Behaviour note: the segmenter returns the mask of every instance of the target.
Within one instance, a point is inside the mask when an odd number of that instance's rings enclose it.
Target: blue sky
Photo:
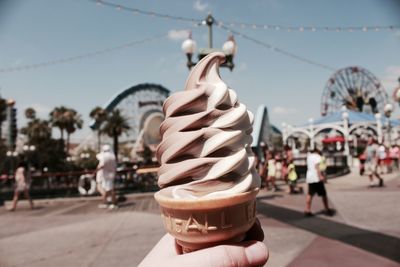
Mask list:
[[[54,106],[65,105],[76,109],[82,114],[85,121],[84,129],[74,135],[78,140],[90,132],[88,114],[95,105],[103,105],[116,93],[133,85],[146,82],[161,84],[172,91],[182,90],[188,73],[185,64],[185,57],[180,48],[184,37],[183,30],[192,29],[198,47],[207,47],[207,28],[195,27],[190,23],[139,15],[102,6],[86,0],[26,0],[22,1],[2,0],[0,6],[0,68],[15,67],[79,55],[162,34],[168,34],[167,38],[90,58],[26,71],[0,73],[0,92],[3,97],[14,98],[20,111],[19,126],[24,126],[23,110],[30,106],[36,108],[40,117],[47,118],[49,112]],[[343,0],[329,1],[325,0],[207,1],[162,0],[134,1],[108,0],[114,3],[151,11],[173,15],[202,19],[210,10],[215,18],[224,21],[236,21],[261,24],[278,24],[292,26],[355,26],[400,25],[400,3],[394,0]],[[279,127],[281,123],[302,124],[311,117],[319,117],[321,95],[326,82],[334,72],[300,62],[259,46],[237,36],[238,52],[235,58],[236,67],[233,72],[223,69],[220,76],[238,92],[239,98],[254,113],[258,105],[267,104],[271,121]],[[397,84],[397,79],[400,75],[400,31],[336,32],[292,32],[245,28],[235,28],[250,36],[301,56],[336,68],[357,65],[368,69],[380,79],[389,94]],[[214,27],[214,47],[221,47],[228,35],[224,30]],[[397,106],[396,117],[400,113]]]

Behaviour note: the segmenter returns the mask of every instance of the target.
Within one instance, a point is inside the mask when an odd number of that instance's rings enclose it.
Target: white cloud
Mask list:
[[[385,89],[391,92],[394,88],[398,86],[398,79],[400,76],[400,66],[390,66],[385,69],[385,73],[381,81],[382,81],[382,84]]]
[[[170,30],[168,33],[168,38],[171,40],[176,41],[183,40],[187,38],[188,38],[189,34],[189,30]]]
[[[280,106],[275,106],[274,108],[273,106],[272,112],[275,114],[280,115],[284,115],[293,114],[297,112],[298,111],[294,108],[288,108]]]
[[[394,35],[397,37],[400,37],[400,30],[396,30],[398,31],[395,31]]]
[[[193,6],[194,9],[200,12],[204,12],[205,10],[209,8],[209,4],[201,1],[202,0],[196,0]]]

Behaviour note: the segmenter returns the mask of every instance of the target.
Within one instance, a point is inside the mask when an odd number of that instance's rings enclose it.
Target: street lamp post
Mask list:
[[[25,154],[27,163],[27,167],[30,172],[31,166],[31,157],[30,159],[31,153],[33,153],[36,149],[37,148],[33,145],[24,145],[23,148],[23,150]]]
[[[209,47],[211,50],[212,46],[212,25],[213,25],[215,21],[212,15],[210,14],[212,13],[209,13],[205,20],[205,22],[208,27],[209,33],[208,37],[209,37]]]
[[[82,164],[85,170],[88,169],[87,162],[88,164],[87,160],[90,158],[90,154],[86,152],[84,152],[80,154],[80,157],[82,161]]]
[[[281,123],[283,131],[282,132],[283,145],[285,146],[287,143],[287,124],[284,122],[282,122],[282,125]]]
[[[347,162],[347,166],[350,166],[351,160],[350,156],[349,141],[348,142],[349,136],[349,120],[348,122],[349,117],[349,113],[346,111],[342,113],[342,116],[344,128],[344,140],[345,138],[344,150]]]
[[[67,164],[67,168],[70,173],[71,170],[71,166],[73,163],[73,157],[69,156],[67,157],[66,158]]]
[[[9,174],[12,175],[14,174],[15,164],[15,160],[18,156],[18,152],[14,151],[7,151],[6,154],[7,157],[10,158],[11,166]]]
[[[226,57],[226,61],[222,64],[220,66],[229,68],[232,71],[234,67],[233,59],[236,53],[237,49],[236,43],[234,39],[233,35],[229,35],[227,41],[223,44],[222,49]],[[208,25],[208,48],[199,49],[198,60],[200,60],[207,55],[213,52],[222,51],[218,49],[213,49],[212,27],[215,22],[215,20],[211,14],[208,14],[205,20],[202,21],[202,25]],[[182,44],[182,49],[187,57],[187,62],[186,64],[189,70],[197,63],[192,61],[192,57],[195,52],[197,48],[196,42],[192,38],[192,34],[190,31],[188,38]]]
[[[81,153],[80,155],[81,159],[88,159],[90,156],[90,154],[88,153]]]
[[[308,122],[309,122],[310,139],[310,149],[313,150],[315,149],[314,138],[314,125],[313,127],[314,120],[313,118],[309,118]]]
[[[391,123],[390,119],[393,109],[393,105],[389,103],[384,106],[384,112],[385,116],[387,119],[387,138],[388,146],[390,147],[392,142],[391,141]]]
[[[381,115],[380,113],[376,113],[375,115],[377,126],[378,143],[381,144],[383,140],[382,129]]]

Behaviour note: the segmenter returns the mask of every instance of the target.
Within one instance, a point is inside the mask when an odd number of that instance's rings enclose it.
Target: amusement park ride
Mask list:
[[[315,147],[325,151],[324,154],[336,169],[348,168],[353,161],[353,156],[358,157],[364,150],[367,137],[372,135],[381,143],[389,147],[400,142],[400,133],[399,129],[400,121],[391,118],[394,107],[392,101],[400,103],[400,85],[393,91],[393,100],[389,97],[379,80],[369,71],[361,67],[353,66],[337,70],[328,80],[322,93],[321,106],[321,117],[317,119],[310,118],[308,123],[298,127],[283,125],[283,136],[284,144],[288,144],[304,152],[309,148]],[[305,153],[299,155],[303,162],[299,165],[304,165]]]
[[[158,129],[163,119],[162,104],[169,94],[169,90],[161,85],[146,83],[136,85],[124,90],[113,97],[104,107],[108,111],[115,109],[119,109],[123,117],[127,118],[127,121],[130,127],[129,131],[121,136],[120,143],[131,150],[131,157],[135,157],[147,147],[153,151],[160,140]],[[96,134],[92,133],[74,150],[74,154],[79,154],[83,150],[89,147],[96,150],[96,146],[97,139]],[[112,140],[105,135],[101,142],[108,143],[112,143]],[[94,121],[90,127],[95,131],[98,127]]]
[[[378,79],[370,72],[362,67],[352,66],[337,71],[330,77],[323,91],[321,105],[321,115],[323,116],[340,110],[343,106],[350,110],[373,114],[384,111],[384,107],[388,102],[388,95]]]
[[[327,155],[327,163],[341,170],[348,169],[349,159],[354,156],[360,139],[366,131],[382,137],[382,128],[387,132],[388,140],[392,139],[390,116],[394,106],[389,103],[388,95],[377,78],[367,70],[360,67],[348,67],[336,71],[329,79],[323,91],[321,105],[321,113],[323,117],[318,120],[309,120],[309,124],[301,127],[294,127],[284,124],[282,134],[269,123],[267,108],[261,105],[255,118],[253,137],[254,139],[253,147],[265,143],[272,147],[275,139],[283,140],[284,145],[291,144],[293,149],[298,149],[296,142],[304,139],[304,144],[308,144],[312,147],[317,143],[329,147],[335,143],[334,153]],[[118,190],[155,190],[157,166],[155,163],[149,165],[137,163],[142,159],[146,149],[154,153],[156,147],[160,141],[159,128],[164,116],[162,110],[162,104],[169,95],[169,90],[160,85],[147,83],[133,86],[115,95],[104,107],[108,111],[119,109],[123,117],[127,118],[130,127],[129,132],[120,137],[121,145],[130,151],[130,160],[132,167],[119,169],[117,186]],[[83,173],[43,173],[35,177],[33,187],[47,195],[51,192],[63,192],[71,190],[84,195],[89,195],[95,193],[95,184],[91,172],[87,170]],[[95,152],[98,146],[97,133],[93,132],[73,151],[77,155],[90,148]],[[393,91],[393,100],[400,104],[400,86]],[[296,159],[300,171],[305,162],[304,154]],[[337,116],[335,120],[328,123],[318,123],[324,119]],[[111,143],[112,139],[103,136],[102,143]],[[94,131],[98,126],[93,122],[91,126]],[[396,135],[393,140],[400,140],[400,135]]]

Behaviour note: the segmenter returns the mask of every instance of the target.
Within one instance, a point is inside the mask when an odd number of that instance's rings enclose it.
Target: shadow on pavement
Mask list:
[[[392,236],[359,228],[319,217],[308,217],[306,218],[302,212],[297,211],[286,208],[273,205],[258,201],[258,212],[266,216],[288,224],[314,233],[321,236],[340,241],[347,244],[357,247],[395,261],[400,263],[400,239]]]
[[[118,203],[119,208],[121,208],[132,207],[136,205],[136,203],[134,202],[125,202],[121,203]]]
[[[283,196],[279,194],[274,194],[272,195],[268,195],[260,197],[257,197],[257,199],[264,200],[271,200],[277,198],[283,198]]]

